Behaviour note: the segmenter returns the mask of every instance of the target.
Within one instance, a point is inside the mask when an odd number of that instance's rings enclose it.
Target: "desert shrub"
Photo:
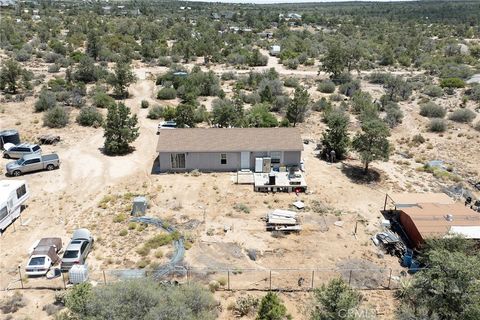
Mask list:
[[[261,99],[260,95],[256,92],[254,92],[250,94],[246,94],[242,96],[243,100],[245,103],[254,105],[255,104],[260,103]]]
[[[412,142],[414,142],[416,144],[423,144],[425,142],[425,138],[420,134],[417,134],[412,137]]]
[[[270,109],[272,111],[277,112],[281,111],[286,110],[290,101],[289,97],[288,96],[280,95],[275,97]]]
[[[235,316],[240,317],[246,316],[254,314],[257,310],[260,302],[259,299],[250,295],[245,295],[247,296],[240,296],[236,301],[233,307],[233,311],[235,315]]]
[[[39,97],[35,104],[35,110],[36,112],[40,112],[45,111],[52,108],[56,106],[56,97],[54,93],[45,89],[43,89],[40,93]]]
[[[343,94],[349,97],[352,97],[355,92],[360,89],[360,81],[356,80],[339,85],[339,93]]]
[[[68,114],[65,109],[65,108],[58,106],[51,108],[46,112],[44,116],[43,121],[44,126],[46,126],[52,128],[60,128],[64,127],[68,124],[69,120]]]
[[[384,118],[384,121],[388,124],[390,128],[395,128],[398,124],[402,123],[403,117],[403,113],[396,103],[391,105],[389,105],[386,109],[386,114]]]
[[[288,59],[282,62],[284,63],[281,63],[289,69],[296,70],[298,68],[299,64],[299,63],[298,59],[294,58],[295,59]]]
[[[256,320],[282,320],[288,318],[287,311],[285,306],[278,296],[278,295],[272,292],[268,292],[261,300]]]
[[[236,74],[234,72],[230,71],[228,72],[226,72],[221,75],[221,80],[227,81],[236,79]]]
[[[472,110],[468,109],[458,109],[449,115],[449,119],[456,122],[465,123],[469,123],[471,122],[475,119],[476,115]]]
[[[53,64],[48,67],[48,72],[51,73],[55,73],[59,72],[60,69],[60,65],[56,64]]]
[[[443,95],[443,91],[441,87],[434,85],[429,85],[424,88],[423,92],[427,95],[431,97],[439,97]]]
[[[285,78],[284,85],[286,87],[294,88],[297,87],[299,84],[299,82],[297,78],[291,77],[286,79]]]
[[[328,110],[332,108],[332,104],[324,97],[321,98],[321,99],[315,102],[312,106],[312,110],[315,111],[323,111]]]
[[[479,121],[473,126],[475,130],[480,131],[480,121]]]
[[[171,66],[172,62],[171,58],[164,56],[160,56],[162,57],[159,57],[157,61],[159,66],[163,66],[167,67]]]
[[[149,102],[146,100],[142,100],[141,103],[141,108],[146,109],[149,107]]]
[[[124,213],[119,213],[114,216],[113,221],[115,223],[121,223],[125,221],[126,221],[127,217],[128,216]]]
[[[442,107],[432,102],[428,102],[420,107],[420,115],[430,118],[442,118],[446,115],[446,110]]]
[[[339,94],[332,94],[333,95],[330,95],[329,99],[331,100],[329,101],[339,102],[344,100],[344,98]]]
[[[479,102],[480,100],[480,85],[476,84],[478,85],[473,86],[470,91],[469,93],[469,97],[471,100]]]
[[[26,305],[23,295],[19,292],[15,292],[11,297],[7,297],[2,300],[0,304],[0,308],[4,314],[13,313],[17,312],[18,310]]]
[[[239,212],[250,213],[250,208],[246,205],[243,203],[236,203],[233,207],[235,210]]]
[[[333,79],[332,80],[334,83],[338,85],[347,83],[352,81],[353,80],[352,75],[348,72],[344,72],[340,74]]]
[[[175,89],[173,88],[162,88],[157,94],[157,98],[162,100],[166,100],[175,99],[177,93]]]
[[[102,125],[103,121],[103,117],[101,113],[94,107],[85,107],[80,110],[80,111],[76,119],[77,123],[83,126],[91,126],[98,127]]]
[[[323,93],[333,93],[335,90],[335,83],[329,80],[325,80],[327,81],[323,81],[317,86],[317,90]]]
[[[268,105],[264,104],[256,104],[251,108],[246,116],[246,121],[248,126],[253,127],[274,127],[278,126],[278,121],[275,116],[271,113],[269,111]]]
[[[164,109],[160,106],[157,105],[150,108],[148,113],[147,118],[152,119],[154,120],[159,119],[162,117]]]
[[[106,93],[101,91],[96,91],[93,97],[93,105],[98,108],[108,108],[108,106],[115,104],[115,100],[107,94]]]
[[[377,84],[385,84],[393,77],[389,74],[387,73],[383,73],[375,72],[368,76],[368,80],[370,83]]]
[[[48,305],[44,305],[42,309],[44,311],[48,314],[47,315],[51,316],[55,314],[61,310],[62,308],[62,306],[54,304],[46,304]]]
[[[63,57],[62,55],[52,52],[48,52],[44,57],[45,62],[48,63],[55,63],[60,61]]]
[[[465,87],[465,83],[462,79],[458,78],[445,78],[440,81],[440,86],[443,88],[461,88]]]
[[[447,127],[447,126],[444,120],[443,119],[435,118],[430,121],[428,125],[428,130],[432,132],[442,132],[446,131]]]
[[[466,79],[470,77],[473,73],[473,71],[470,67],[470,66],[464,64],[450,63],[446,63],[448,64],[443,64],[440,69],[440,77],[443,78],[455,78]]]
[[[15,53],[15,60],[20,61],[18,62],[23,62],[27,61],[31,58],[31,54],[28,52],[22,49]]]

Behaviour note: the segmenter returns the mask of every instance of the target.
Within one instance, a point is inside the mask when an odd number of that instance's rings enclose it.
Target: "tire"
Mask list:
[[[48,166],[47,164],[46,170],[50,171],[54,170],[54,165],[50,164]]]
[[[8,154],[4,154],[4,158],[6,159],[10,159],[10,156]]]
[[[12,175],[17,177],[22,175],[22,172],[20,170],[16,170],[14,171],[13,171]]]

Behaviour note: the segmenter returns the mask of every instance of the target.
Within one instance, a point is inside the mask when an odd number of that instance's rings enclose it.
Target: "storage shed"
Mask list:
[[[450,235],[454,233],[460,234],[464,233],[469,235],[469,238],[475,239],[475,230],[480,227],[480,215],[474,211],[460,203],[447,204],[431,203],[419,203],[415,206],[405,207],[400,209],[399,220],[411,242],[412,246],[416,248],[420,246],[426,238],[442,238]],[[480,239],[480,235],[477,239]]]

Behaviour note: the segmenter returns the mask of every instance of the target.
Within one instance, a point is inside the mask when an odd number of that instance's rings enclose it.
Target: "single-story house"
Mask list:
[[[480,240],[480,215],[468,207],[465,206],[461,203],[446,204],[432,203],[418,203],[417,205],[404,207],[400,208],[399,220],[413,247],[417,248],[428,238],[439,238],[448,237],[454,235],[459,235],[467,238]]]
[[[270,158],[271,167],[300,167],[303,144],[299,130],[295,128],[186,128],[182,129],[171,129],[159,130],[159,136],[156,150],[159,155],[159,172],[181,172],[195,170],[210,172],[219,171],[225,171],[254,170],[257,158]]]

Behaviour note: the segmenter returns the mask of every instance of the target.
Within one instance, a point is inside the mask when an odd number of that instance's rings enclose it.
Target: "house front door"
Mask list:
[[[250,152],[241,152],[241,169],[250,169]]]

